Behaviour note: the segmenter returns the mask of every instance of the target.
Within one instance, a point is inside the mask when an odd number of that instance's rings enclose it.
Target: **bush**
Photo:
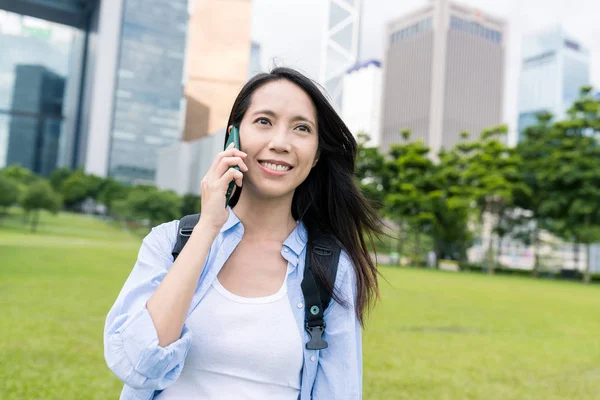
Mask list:
[[[11,178],[0,175],[0,207],[4,208],[3,212],[5,213],[7,208],[17,203],[19,196],[19,190],[18,183]]]
[[[58,213],[62,206],[62,201],[59,195],[55,192],[53,190],[48,182],[44,180],[40,180],[27,187],[24,195],[21,201],[21,205],[26,213],[34,212],[33,217],[31,220],[31,228],[35,233],[39,220],[39,215],[41,210],[46,210],[54,214]]]
[[[200,211],[200,196],[192,194],[185,194],[181,200],[181,207],[180,212],[182,216],[199,213]]]

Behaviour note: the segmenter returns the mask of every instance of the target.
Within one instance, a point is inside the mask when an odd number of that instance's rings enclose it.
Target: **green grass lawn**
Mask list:
[[[484,400],[503,399],[583,400],[600,399],[600,286],[586,287],[578,283],[440,272],[417,269],[382,268],[381,299],[371,316],[364,334],[364,399],[480,399]],[[105,365],[103,358],[102,331],[105,317],[134,262],[141,239],[96,219],[66,214],[57,217],[43,215],[39,232],[33,235],[20,226],[21,220],[17,214],[3,219],[0,230],[0,399],[117,399],[122,386]]]

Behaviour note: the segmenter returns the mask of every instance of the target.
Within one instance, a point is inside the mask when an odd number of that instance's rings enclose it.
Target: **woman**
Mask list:
[[[293,69],[278,68],[269,73],[257,75],[244,86],[234,103],[228,123],[229,131],[234,126],[239,128],[241,151],[230,147],[218,155],[202,182],[201,217],[175,263],[171,254],[178,234],[178,220],[158,226],[144,239],[137,261],[115,304],[108,315],[105,328],[105,357],[109,366],[125,385],[120,399],[360,399],[362,390],[361,328],[367,308],[378,295],[377,272],[364,237],[379,231],[380,220],[354,184],[353,176],[357,146],[352,134],[314,83]],[[304,326],[304,299],[301,290],[307,239],[316,232],[332,235],[342,248],[335,284],[321,271],[315,271],[333,297],[325,315],[327,349],[310,351],[306,346],[309,336]],[[224,207],[225,194],[232,179],[238,185],[228,207]]]

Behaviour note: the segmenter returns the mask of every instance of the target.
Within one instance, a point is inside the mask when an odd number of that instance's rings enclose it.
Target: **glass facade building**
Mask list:
[[[183,112],[185,103],[183,93],[189,13],[187,0],[82,0],[64,3],[16,1],[0,4],[0,110],[0,167],[17,163],[46,176],[59,165],[82,169],[91,174],[113,177],[124,183],[154,184],[158,150],[182,139]]]
[[[183,79],[188,16],[187,0],[125,0],[124,4],[113,118],[109,155],[109,166],[108,175],[126,183],[154,183],[158,150],[181,140],[182,118]]]
[[[77,99],[70,95],[77,83],[78,75],[73,69],[72,57],[80,46],[77,29],[5,11],[0,10],[0,48],[2,52],[0,59],[0,168],[13,164],[18,164],[46,177],[58,165],[70,165],[70,158],[66,151],[67,135],[72,134],[71,128],[76,119],[76,113],[66,104]]]
[[[40,65],[17,65],[13,96],[11,107],[13,115],[9,124],[8,138],[7,165],[18,164],[44,176],[48,176],[57,165],[62,117],[62,111],[65,83],[65,78]]]
[[[561,27],[526,37],[523,44],[519,97],[519,117],[518,124],[519,140],[521,140],[524,129],[536,123],[538,113],[546,111],[552,113],[556,119],[564,118],[568,109],[577,98],[581,87],[589,84],[589,53],[581,44],[566,35]]]

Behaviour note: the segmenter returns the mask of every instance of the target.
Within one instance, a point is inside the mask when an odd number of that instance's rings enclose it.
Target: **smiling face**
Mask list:
[[[243,193],[265,198],[273,198],[293,196],[294,190],[306,179],[317,160],[318,140],[318,131],[316,110],[310,98],[301,88],[286,80],[279,80],[264,84],[253,93],[250,105],[240,125],[240,137],[241,149],[249,155],[245,161],[248,171],[244,174]]]

